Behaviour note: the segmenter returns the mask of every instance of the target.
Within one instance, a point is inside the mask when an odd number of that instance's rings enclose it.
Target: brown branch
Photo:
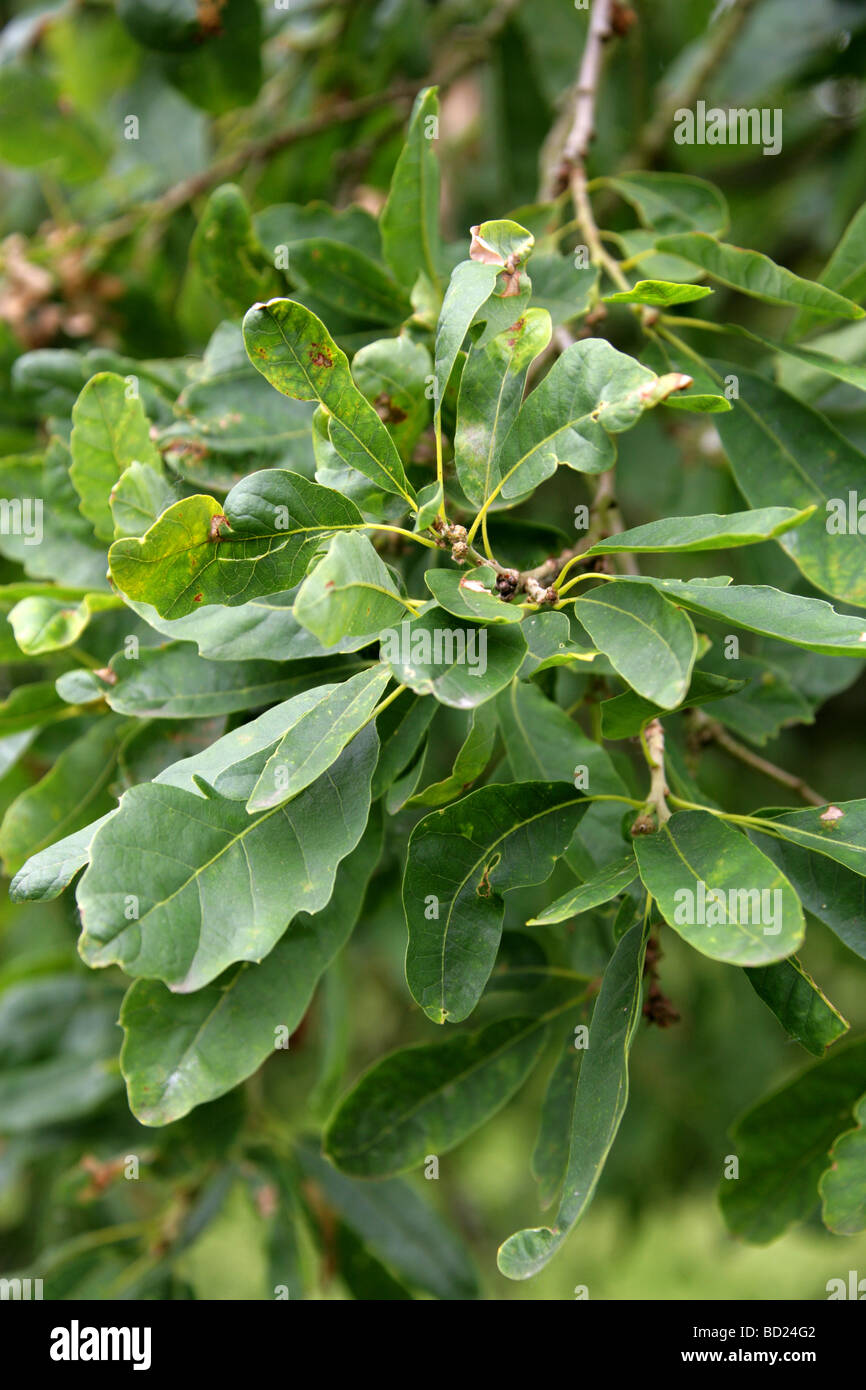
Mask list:
[[[693,710],[691,723],[701,740],[712,740],[732,756],[779,784],[793,791],[809,804],[816,806],[828,805],[827,799],[808,785],[804,779],[781,768],[753,751],[732,737],[722,725],[706,716],[699,710]]]

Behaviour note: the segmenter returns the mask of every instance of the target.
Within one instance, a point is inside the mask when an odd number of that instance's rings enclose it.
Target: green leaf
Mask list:
[[[538,1135],[531,1162],[532,1173],[539,1185],[539,1202],[543,1210],[549,1207],[559,1193],[568,1163],[570,1136],[570,1124],[583,1050],[576,1048],[574,1035],[566,1033],[566,1042],[560,1053],[549,1082],[542,1105]]]
[[[291,247],[289,254],[290,273],[324,305],[368,322],[390,326],[400,323],[411,314],[411,305],[408,297],[400,285],[364,252],[351,245],[321,237],[300,241]]]
[[[637,695],[632,691],[627,691],[620,695],[603,701],[600,706],[602,738],[616,740],[635,737],[646,724],[663,712],[662,707]],[[679,703],[678,709],[686,709],[712,701],[722,700],[742,689],[748,682],[741,680],[732,680],[695,668],[686,696]]]
[[[90,864],[77,889],[83,928],[78,950],[87,964],[96,967],[119,963],[131,976],[161,979],[175,992],[185,994],[205,986],[234,961],[261,961],[272,949],[297,911],[318,912],[331,898],[337,866],[360,840],[369,814],[369,786],[378,746],[374,729],[367,728],[344,751],[334,768],[289,803],[250,818],[241,804],[214,796],[204,798],[178,788],[154,783],[136,786],[124,794],[117,812],[101,827],[92,844]]]
[[[420,694],[431,694],[444,704],[463,709],[472,708],[490,699],[507,685],[521,665],[526,653],[526,645],[518,624],[502,624],[480,627],[453,616],[438,606],[432,606],[414,621],[405,620],[382,639],[381,658],[389,664],[397,681]]]
[[[301,580],[324,538],[335,530],[351,529],[363,524],[361,513],[349,499],[287,470],[266,469],[245,478],[230,491],[222,507],[215,499],[204,496],[186,498],[169,507],[142,538],[130,537],[114,542],[108,554],[114,584],[132,599],[152,605],[163,618],[182,618],[200,605],[223,604],[231,606],[291,588]]]
[[[193,46],[200,37],[199,5],[196,0],[118,0],[117,7],[118,15],[131,34],[142,44],[161,52],[177,51]]]
[[[796,957],[764,967],[747,968],[745,972],[754,990],[775,1015],[788,1035],[816,1057],[823,1057],[827,1048],[851,1027],[802,967]]]
[[[12,1135],[76,1120],[96,1110],[118,1090],[121,1081],[111,1060],[85,1058],[73,1054],[36,1063],[32,1065],[7,1069],[0,1079],[0,1114],[3,1134]]]
[[[173,994],[157,981],[136,980],[124,999],[119,1022],[125,1033],[120,1066],[126,1081],[131,1110],[142,1125],[166,1125],[234,1087],[257,1069],[296,1030],[307,1009],[319,979],[350,936],[361,909],[364,892],[378,857],[382,827],[370,825],[358,845],[339,867],[331,901],[313,916],[301,911],[261,965],[243,964],[193,994]]]
[[[866,205],[862,205],[856,212],[847,226],[843,235],[818,279],[820,283],[857,303],[861,302],[866,295]],[[803,310],[795,320],[791,329],[793,336],[799,337],[815,324],[815,314]]]
[[[383,667],[374,667],[356,675],[330,691],[292,726],[288,729],[264,766],[246,803],[247,811],[252,814],[290,800],[330,767],[350,741],[369,720],[381,695],[391,678],[390,671]]]
[[[328,410],[330,440],[344,461],[388,492],[399,494],[412,506],[415,500],[395,445],[382,421],[353,381],[345,353],[338,348],[320,320],[304,306],[287,299],[276,299],[250,309],[244,318],[243,331],[249,357],[255,367],[283,394],[301,400],[314,400]]]
[[[830,928],[853,952],[866,960],[866,879],[822,854],[815,854],[797,844],[771,836],[749,832],[761,851],[775,862],[795,889],[804,908]]]
[[[527,925],[547,925],[557,923],[579,915],[593,907],[609,902],[630,887],[639,874],[634,856],[631,852],[625,857],[612,861],[587,881],[570,890],[535,917],[528,920]]]
[[[399,1178],[373,1183],[347,1178],[323,1159],[310,1143],[298,1145],[298,1156],[303,1170],[321,1192],[327,1207],[336,1212],[360,1235],[385,1266],[411,1287],[421,1288],[441,1300],[465,1300],[479,1297],[477,1277],[468,1255],[454,1234],[437,1213]]]
[[[724,515],[711,514],[691,517],[672,517],[622,532],[594,544],[585,556],[613,553],[664,553],[726,549],[757,543],[780,535],[802,525],[813,516],[814,506],[799,510],[785,507],[768,507],[761,509]]]
[[[123,746],[134,732],[129,721],[109,717],[100,719],[80,737],[66,747],[45,775],[11,802],[0,825],[0,849],[6,873],[11,876],[30,858],[55,841],[81,828],[115,804],[109,790]]]
[[[383,794],[414,759],[438,708],[436,700],[421,697],[407,689],[377,717],[376,725],[381,747],[379,759],[373,780],[372,795],[374,800]]]
[[[690,285],[654,279],[638,280],[629,291],[621,291],[601,297],[603,303],[645,304],[659,307],[663,307],[700,300],[713,293],[709,287]]]
[[[830,1154],[831,1162],[819,1181],[819,1190],[822,1200],[822,1219],[827,1228],[839,1235],[853,1235],[866,1228],[866,1095],[854,1108],[854,1117],[858,1127],[840,1136],[834,1144]]]
[[[434,807],[443,805],[467,791],[485,769],[492,755],[496,739],[497,721],[494,706],[489,702],[476,707],[472,712],[468,733],[456,756],[451,774],[443,780],[431,784],[408,799],[407,805]]]
[[[616,446],[610,436],[633,427],[643,412],[688,381],[684,377],[659,378],[628,355],[618,352],[605,339],[584,339],[568,346],[541,382],[525,400],[502,445],[498,466],[503,480],[502,495],[506,498],[518,497],[550,477],[562,463],[580,472],[599,473],[612,466],[616,458]]]
[[[785,959],[801,945],[806,927],[797,894],[782,873],[742,834],[708,812],[686,811],[677,813],[654,833],[635,839],[634,847],[641,879],[656,901],[665,920],[695,949],[715,960],[746,966],[758,966]]]
[[[304,684],[309,670],[304,663],[279,666],[269,661],[210,662],[196,656],[186,643],[173,643],[157,648],[143,649],[134,661],[122,653],[111,659],[110,668],[117,679],[106,691],[105,698],[113,710],[141,718],[182,719],[209,717],[262,706],[272,701],[286,698]],[[315,671],[309,671],[309,676],[315,682]]]
[[[843,296],[816,283],[799,277],[761,253],[721,242],[704,232],[690,232],[681,234],[667,235],[655,239],[658,251],[679,256],[699,266],[714,279],[743,293],[770,303],[810,309],[821,315],[848,318],[863,318],[866,312]]]
[[[354,381],[385,423],[404,461],[409,460],[424,429],[428,426],[431,416],[431,403],[426,394],[432,370],[432,360],[426,346],[414,341],[404,332],[396,338],[379,339],[362,347],[353,357],[351,367]]]
[[[651,584],[672,601],[706,617],[723,621],[819,653],[863,658],[866,654],[866,620],[840,614],[826,601],[793,595],[769,586],[728,585],[728,576],[688,582],[643,576],[637,581],[621,575],[616,581],[618,585],[628,583]]]
[[[380,224],[384,257],[398,281],[411,291],[420,273],[425,275],[434,289],[438,289],[442,252],[438,227],[439,205],[439,167],[433,151],[433,136],[438,130],[438,108],[437,88],[424,88],[415,100],[405,143],[395,166],[387,199],[381,213]]]
[[[224,0],[215,19],[213,11],[198,4],[199,32],[196,44],[189,50],[167,56],[164,61],[166,76],[195,105],[217,117],[252,104],[257,96],[262,82],[262,12],[256,0]]]
[[[76,643],[89,624],[92,617],[101,612],[122,607],[122,600],[116,595],[104,593],[87,594],[77,605],[59,598],[31,596],[24,598],[9,611],[8,620],[20,650],[29,655],[37,655],[60,650]]]
[[[556,781],[574,778],[580,773],[591,796],[601,795],[624,796],[629,791],[606,751],[583,732],[579,725],[532,683],[514,681],[497,699],[497,713],[512,775],[519,780],[543,779]],[[622,807],[614,802],[599,801],[592,804],[580,824],[577,835],[584,851],[581,868],[588,858],[590,866],[601,867],[624,853],[624,845],[621,831]],[[573,863],[570,850],[567,862]]]
[[[607,656],[620,676],[640,695],[668,710],[679,705],[688,690],[697,649],[696,633],[686,614],[663,599],[656,589],[638,584],[623,586],[613,581],[576,600],[575,615],[588,632],[596,647]]]
[[[838,1135],[851,1128],[853,1109],[866,1088],[866,1038],[835,1050],[826,1058],[759,1103],[738,1120],[732,1132],[740,1159],[739,1179],[721,1183],[720,1202],[726,1224],[732,1233],[754,1244],[766,1244],[780,1237],[793,1223],[809,1218],[818,1203],[818,1181],[831,1164],[830,1151]]]
[[[361,1178],[389,1176],[422,1166],[427,1153],[445,1154],[483,1124],[515,1094],[535,1066],[545,1043],[546,1031],[543,1019],[519,1017],[496,1021],[477,1032],[461,1034],[444,1042],[410,1047],[390,1054],[369,1069],[339,1106],[328,1125],[323,1142],[324,1152],[341,1171]]]
[[[717,235],[726,230],[729,218],[726,202],[720,191],[706,181],[685,174],[644,172],[640,171],[601,179],[600,183],[613,189],[636,209],[644,225],[660,232],[698,231]]]
[[[206,289],[233,314],[243,314],[251,304],[268,298],[279,291],[282,278],[269,260],[255,232],[248,204],[240,188],[233,184],[223,184],[211,193],[201,215],[192,244],[191,251]]]
[[[749,503],[758,507],[781,501],[797,508],[816,506],[814,517],[779,539],[782,546],[810,582],[823,591],[853,604],[866,605],[866,536],[847,524],[848,491],[866,488],[866,456],[835,429],[827,419],[766,380],[737,366],[734,370],[740,380],[740,397],[733,412],[719,422],[720,436],[737,484]]]
[[[470,1014],[480,998],[494,965],[502,928],[505,892],[545,881],[565,849],[589,802],[568,783],[526,782],[483,787],[446,809],[433,812],[417,824],[410,839],[403,885],[403,899],[409,933],[406,967],[408,985],[415,999],[434,1022],[459,1022]]]
[[[832,809],[843,813],[835,819],[823,820],[821,807],[781,814],[772,814],[770,818],[774,833],[807,849],[835,860],[856,873],[866,876],[866,799],[840,803]]]
[[[162,467],[161,455],[150,440],[150,428],[140,397],[128,394],[128,388],[122,377],[104,371],[92,377],[80,394],[72,410],[73,427],[70,441],[72,458],[69,475],[79,496],[81,513],[92,523],[100,539],[110,541],[114,535],[114,522],[110,508],[110,492],[130,463],[136,461],[161,473]]]
[[[485,346],[472,345],[461,377],[457,411],[457,426],[454,443],[456,472],[465,496],[478,507],[484,502],[500,480],[499,454],[504,440],[519,411],[529,366],[550,341],[553,325],[546,309],[532,307],[519,316],[509,329],[493,337]]]
[[[74,706],[67,705],[56,692],[54,682],[49,680],[16,686],[0,704],[0,738],[74,716],[81,712]]]
[[[162,474],[155,469],[135,461],[126,468],[109,494],[109,504],[114,523],[114,537],[142,536],[176,499],[175,491]]]
[[[620,940],[606,970],[590,1026],[588,1045],[582,1061],[575,1097],[568,1162],[563,1183],[563,1194],[553,1226],[519,1231],[507,1239],[498,1251],[498,1268],[509,1279],[529,1279],[548,1263],[590,1204],[628,1103],[628,1056],[640,1014],[642,976],[646,939],[642,925],[635,925]]]
[[[394,628],[413,610],[399,594],[391,574],[367,538],[361,535],[344,533],[334,536],[325,555],[301,586],[295,599],[294,612],[297,621],[314,634],[324,646],[331,647],[342,639],[351,638],[354,649],[366,645],[385,629]]]
[[[107,589],[104,546],[95,539],[92,526],[79,511],[79,499],[69,477],[70,450],[59,439],[51,438],[43,459],[39,456],[6,458],[0,467],[0,488],[7,499],[22,499],[21,528],[0,530],[0,553],[23,566],[25,573],[35,579],[53,579],[64,585],[82,586],[88,590]],[[25,508],[27,498],[44,500],[40,515]]]
[[[6,60],[0,71],[0,160],[17,167],[41,169],[70,183],[79,184],[98,178],[109,157],[110,145],[101,129],[63,99],[52,81],[31,62],[25,64]]]
[[[297,623],[293,613],[294,589],[265,596],[231,608],[220,605],[201,605],[181,619],[162,619],[152,606],[127,599],[127,606],[155,630],[172,639],[196,643],[199,655],[212,660],[224,661],[254,659],[281,661],[323,656],[326,651],[314,637]]]
[[[13,902],[52,900],[60,895],[76,875],[89,861],[90,846],[97,831],[114,811],[49,846],[30,858],[15,875],[10,886],[9,893]]]
[[[496,266],[469,260],[460,263],[454,270],[444,297],[436,331],[434,357],[435,392],[434,401],[434,415],[438,416],[441,412],[449,379],[466,335],[478,312],[493,292],[497,279]]]
[[[441,608],[468,622],[503,623],[520,623],[524,615],[519,605],[509,604],[501,598],[495,588],[496,573],[491,567],[483,565],[472,569],[429,569],[424,572],[425,583]]]

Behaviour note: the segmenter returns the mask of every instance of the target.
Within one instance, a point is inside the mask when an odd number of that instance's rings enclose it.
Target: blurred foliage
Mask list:
[[[166,441],[175,430],[184,486],[226,492],[251,458],[192,448],[174,409],[221,324],[252,298],[240,276],[216,295],[194,249],[214,187],[235,182],[255,214],[287,203],[381,212],[416,91],[439,83],[443,234],[453,263],[471,225],[510,213],[530,228],[540,188],[548,186],[586,33],[586,15],[567,0],[344,0],[178,5],[178,32],[157,42],[135,3],[0,4],[0,453],[30,455],[53,431],[66,438],[71,404],[94,371],[139,372],[148,413]],[[75,953],[78,924],[71,894],[50,903],[0,906],[0,1059],[12,1082],[0,1081],[0,1258],[3,1273],[43,1277],[50,1298],[270,1298],[276,1285],[307,1298],[406,1297],[405,1286],[440,1297],[449,1252],[437,1250],[425,1277],[370,1233],[293,1142],[308,1126],[311,1093],[323,1118],[348,1080],[393,1048],[430,1037],[407,991],[395,845],[414,823],[406,812],[370,886],[345,960],[328,973],[287,1052],[278,1052],[242,1087],[161,1129],[144,1128],[130,1114],[117,1061],[120,971],[88,972]],[[866,1236],[832,1238],[815,1218],[764,1249],[742,1246],[727,1234],[714,1203],[736,1116],[807,1063],[739,972],[715,965],[665,933],[663,983],[682,1020],[665,1031],[642,1026],[632,1056],[631,1101],[594,1207],[558,1262],[534,1281],[515,1285],[495,1272],[495,1248],[509,1231],[537,1218],[530,1164],[546,1068],[482,1130],[442,1159],[438,1184],[412,1175],[391,1198],[394,1212],[419,1192],[469,1245],[485,1299],[570,1298],[584,1284],[593,1298],[824,1298],[827,1280],[866,1266]],[[637,23],[610,49],[588,173],[596,178],[639,165],[697,174],[722,188],[731,211],[730,243],[753,246],[803,276],[817,276],[863,198],[866,7],[851,0],[758,0],[704,82],[692,87],[726,14],[710,0],[633,0]],[[630,527],[664,516],[743,509],[713,424],[702,416],[656,412],[619,442],[618,500]],[[802,722],[775,728],[759,751],[842,801],[863,795],[865,683],[822,687],[826,663],[804,652],[786,668],[796,688],[815,687]],[[785,145],[775,158],[752,146],[679,146],[659,118],[683,96],[783,110]],[[0,813],[39,781],[89,725],[84,708],[70,706],[67,718],[3,740]],[[857,957],[812,919],[802,962],[850,1022],[853,1035],[866,1027]],[[717,747],[699,761],[703,791],[736,811],[798,802]],[[134,744],[108,771],[96,764],[86,822],[111,806],[115,792],[194,750],[186,730],[169,721],[163,749],[136,760]],[[797,364],[775,358],[769,371],[820,408],[853,443],[866,448],[863,393],[833,379],[794,380]],[[17,649],[5,617],[0,624],[1,693],[76,669],[75,646],[35,661]],[[724,553],[734,581],[804,590],[798,571],[778,545]],[[786,312],[717,286],[712,311],[772,340],[784,335]],[[572,473],[533,499],[524,515],[569,537],[584,483]],[[603,911],[581,921],[575,952],[590,974],[604,969],[610,922]],[[640,247],[631,209],[607,189],[598,204],[611,244]],[[105,666],[128,629],[109,610],[90,628],[89,666]],[[463,730],[446,718],[427,765],[428,779],[448,776]],[[348,307],[333,331],[350,351],[381,336]],[[636,351],[635,317],[612,305],[605,331],[622,351]],[[866,365],[866,335],[856,323],[832,349],[851,364]],[[716,560],[665,556],[666,575],[715,574]],[[583,677],[552,673],[548,688],[567,706],[584,692]],[[768,368],[766,349],[730,338],[724,356]],[[521,927],[538,895],[511,897],[505,926]],[[25,578],[17,556],[0,561],[3,585]],[[73,536],[68,565],[97,564]],[[252,280],[271,273],[251,256],[242,265]],[[549,551],[551,532],[540,531],[534,563]],[[124,1177],[131,1155],[140,1161],[138,1181]],[[223,11],[204,41],[196,26]],[[617,759],[631,779],[632,746]],[[556,871],[550,901],[569,886]],[[768,643],[743,644],[765,662]],[[331,1025],[349,1013],[347,1036]],[[281,427],[265,419],[261,441]]]

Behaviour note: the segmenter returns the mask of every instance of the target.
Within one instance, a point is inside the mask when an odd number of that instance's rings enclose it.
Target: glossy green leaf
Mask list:
[[[114,533],[116,537],[144,535],[164,511],[176,501],[176,492],[161,472],[135,461],[126,468],[109,494],[109,504],[114,523]]]
[[[365,888],[378,856],[381,826],[371,827],[338,869],[331,901],[314,915],[298,913],[266,959],[259,965],[244,963],[193,994],[173,994],[158,981],[138,979],[125,996],[119,1019],[126,1035],[120,1059],[132,1111],[141,1124],[166,1125],[236,1086],[286,1043],[304,1016],[321,975],[348,939],[360,912]]]
[[[575,615],[588,632],[596,647],[608,657],[618,673],[638,694],[666,709],[674,708],[683,700],[689,687],[697,646],[695,630],[685,612],[664,600],[657,590],[637,584],[625,586],[613,581],[578,599],[574,605]]]
[[[737,367],[740,395],[735,410],[719,422],[720,436],[740,490],[752,505],[758,507],[782,501],[793,507],[816,506],[815,516],[780,538],[780,543],[800,570],[818,589],[851,603],[866,605],[866,537],[848,524],[848,492],[866,486],[866,457],[825,418],[762,377]]]
[[[283,394],[301,400],[315,400],[328,411],[330,440],[344,461],[388,492],[402,495],[410,505],[415,501],[396,448],[384,424],[353,381],[345,353],[338,348],[322,322],[304,306],[287,299],[276,299],[250,309],[243,320],[244,337],[251,363]]]
[[[747,978],[757,994],[776,1016],[788,1035],[816,1057],[823,1057],[827,1048],[848,1030],[850,1026],[802,967],[795,956],[771,965],[746,969]]]
[[[319,561],[299,590],[294,603],[294,615],[299,623],[313,633],[324,646],[331,647],[342,639],[352,639],[355,648],[366,645],[385,629],[395,629],[412,610],[399,594],[391,574],[366,537],[358,534],[339,534],[334,536],[323,559]]]
[[[659,307],[665,307],[700,300],[713,293],[709,287],[677,283],[654,279],[638,280],[631,289],[603,296],[602,303],[644,304]]]
[[[117,679],[105,692],[110,707],[120,713],[141,717],[183,719],[213,716],[263,706],[274,700],[285,699],[303,684],[306,673],[303,663],[280,666],[268,661],[210,662],[196,656],[188,643],[174,643],[157,648],[143,649],[134,661],[122,653],[113,658],[110,667]]]
[[[60,650],[77,642],[95,614],[122,607],[122,601],[115,595],[104,593],[87,594],[77,605],[58,597],[25,597],[13,607],[7,617],[20,650],[29,655],[38,655]]]
[[[242,805],[214,795],[206,799],[178,788],[154,783],[137,786],[126,792],[117,811],[100,829],[91,845],[90,864],[76,891],[83,927],[78,949],[87,964],[95,967],[118,963],[132,976],[163,980],[174,992],[185,994],[202,988],[235,961],[260,961],[270,952],[297,911],[318,912],[331,898],[337,866],[360,840],[369,814],[369,786],[377,751],[376,731],[368,728],[345,750],[335,767],[288,804],[250,818]]]
[[[526,782],[483,787],[446,809],[432,812],[416,826],[410,839],[402,892],[409,933],[406,967],[408,986],[417,1001],[434,1022],[459,1022],[470,1014],[480,998],[494,965],[502,928],[505,892],[545,881],[566,847],[589,802],[568,783]]]
[[[409,460],[422,433],[431,420],[432,407],[427,392],[432,369],[432,360],[426,347],[403,333],[396,338],[379,339],[359,349],[352,359],[351,370],[355,382],[385,423],[404,461]]]
[[[524,614],[519,605],[506,602],[499,595],[495,587],[496,572],[490,567],[483,565],[473,569],[429,569],[425,571],[425,582],[440,608],[468,622],[501,623],[520,623]]]
[[[857,874],[866,875],[866,799],[839,803],[831,809],[831,817],[825,820],[826,809],[817,808],[772,815],[770,821],[774,828],[774,833],[807,849],[835,860]]]
[[[803,907],[826,925],[856,954],[866,961],[866,878],[823,854],[816,854],[794,842],[752,832],[751,836],[762,851],[777,864],[795,889]]]
[[[453,272],[443,300],[435,337],[434,366],[435,385],[434,414],[441,413],[447,385],[466,335],[478,312],[494,291],[497,278],[497,267],[470,260],[461,262]]]
[[[526,398],[502,445],[498,466],[503,479],[502,496],[513,499],[549,478],[562,463],[580,472],[599,473],[612,466],[616,458],[616,447],[610,436],[633,427],[643,412],[686,382],[683,377],[659,378],[630,357],[617,351],[605,339],[585,339],[569,345],[534,391]]]
[[[30,858],[52,843],[80,829],[115,805],[108,788],[116,774],[118,757],[133,732],[129,722],[112,716],[100,719],[63,751],[45,775],[11,802],[0,825],[0,851],[6,872],[10,877]]]
[[[497,720],[492,701],[478,706],[473,710],[467,735],[455,758],[451,774],[440,781],[431,784],[409,798],[407,805],[433,807],[443,805],[469,790],[472,784],[481,774],[489,763],[496,740]]]
[[[778,536],[804,524],[814,514],[812,506],[800,511],[784,507],[769,507],[726,515],[708,515],[689,517],[674,517],[621,532],[593,545],[586,555],[613,553],[659,553],[726,549],[755,543]]]
[[[110,507],[111,490],[129,465],[136,461],[161,473],[162,465],[161,456],[150,438],[150,427],[138,394],[132,395],[124,379],[112,373],[100,373],[90,379],[75,403],[72,413],[73,428],[70,441],[73,459],[68,473],[79,496],[81,513],[90,521],[101,539],[110,541],[114,535],[114,522]]]
[[[568,1163],[571,1128],[571,1118],[583,1051],[575,1046],[575,1035],[568,1031],[565,1042],[550,1078],[541,1109],[538,1137],[532,1155],[532,1173],[539,1186],[539,1202],[543,1210],[549,1207],[559,1193]]]
[[[520,408],[529,366],[550,341],[552,329],[551,317],[545,309],[533,307],[521,314],[508,330],[495,336],[485,346],[473,345],[461,377],[457,413],[457,426],[454,443],[456,472],[464,493],[475,505],[481,505],[500,481],[499,452]]]
[[[632,583],[651,584],[673,602],[711,619],[718,619],[808,650],[833,656],[842,655],[863,658],[866,654],[866,621],[840,614],[827,602],[787,593],[770,586],[728,585],[728,578],[687,582],[643,576],[637,582],[620,575],[616,584]]]
[[[537,1062],[544,1045],[546,1032],[543,1020],[519,1017],[497,1021],[477,1032],[460,1034],[445,1041],[411,1047],[390,1054],[367,1071],[339,1106],[328,1125],[323,1141],[324,1151],[341,1171],[361,1178],[388,1176],[422,1166],[427,1153],[446,1154],[500,1109],[521,1086]]]
[[[799,948],[806,927],[797,894],[781,872],[745,836],[707,811],[676,812],[657,832],[636,838],[634,846],[641,880],[656,900],[664,919],[695,949],[715,960],[747,966],[759,966],[782,960]]]
[[[657,237],[656,246],[659,251],[678,256],[699,266],[714,279],[743,293],[770,303],[810,309],[818,314],[846,318],[862,318],[866,312],[843,296],[815,282],[802,279],[761,253],[721,242],[706,233],[698,231]]]
[[[519,1231],[507,1239],[498,1251],[498,1268],[508,1279],[528,1279],[548,1263],[590,1204],[627,1105],[629,1084],[627,1059],[640,1015],[642,974],[646,943],[643,925],[635,925],[621,938],[606,970],[590,1026],[589,1037],[575,1093],[570,1147],[560,1203],[553,1226]]]
[[[389,664],[396,679],[420,694],[431,694],[444,704],[463,709],[472,708],[489,700],[508,684],[519,668],[526,654],[526,645],[518,624],[499,624],[480,627],[457,618],[438,606],[432,606],[416,619],[403,621],[383,638],[380,658]]]
[[[288,729],[262,769],[246,804],[250,814],[278,805],[293,798],[332,765],[347,744],[369,720],[391,677],[390,671],[383,667],[373,667],[352,677],[336,687]]]
[[[360,512],[349,499],[287,470],[267,469],[253,474],[233,487],[222,506],[214,498],[199,496],[184,499],[171,506],[141,539],[130,537],[114,542],[108,556],[114,583],[132,599],[152,605],[163,618],[180,618],[207,604],[236,605],[295,586],[302,578],[324,538],[336,529],[350,529],[363,524]]]
[[[722,1183],[719,1202],[730,1232],[754,1244],[766,1244],[780,1237],[793,1223],[807,1219],[818,1205],[818,1182],[831,1164],[830,1151],[838,1136],[851,1128],[854,1109],[866,1086],[866,1038],[838,1049],[759,1103],[739,1119],[732,1132],[739,1159],[739,1177]]]
[[[577,916],[593,907],[609,902],[627,889],[639,875],[633,853],[609,863],[590,879],[567,892],[535,917],[529,919],[527,925],[547,925],[557,923]]]
[[[439,166],[432,148],[438,129],[438,107],[437,88],[424,88],[416,97],[405,142],[395,166],[387,199],[382,211],[380,223],[384,257],[397,280],[410,291],[420,274],[424,274],[434,289],[438,288],[442,253],[439,234]]]
[[[113,812],[66,836],[31,857],[14,876],[9,889],[10,897],[14,902],[51,900],[59,896],[77,874],[89,861],[90,846],[97,831]]]

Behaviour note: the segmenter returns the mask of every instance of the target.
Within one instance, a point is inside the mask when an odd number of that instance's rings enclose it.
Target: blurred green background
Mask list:
[[[137,43],[109,3],[0,4],[0,91],[4,67],[48,76],[66,121],[81,123],[63,168],[30,169],[16,157],[16,125],[54,121],[57,109],[19,111],[0,101],[0,435],[4,454],[35,447],[34,411],[10,386],[11,363],[24,349],[103,345],[135,357],[199,356],[221,317],[187,258],[201,198],[184,201],[169,217],[138,216],[143,206],[224,156],[342,102],[435,77],[468,54],[466,71],[443,86],[440,142],[445,233],[458,241],[475,221],[507,214],[538,198],[547,147],[580,59],[587,17],[569,0],[526,0],[512,5],[420,0],[299,1],[287,11],[262,2],[254,50],[208,71]],[[412,818],[399,819],[344,962],[319,992],[303,1030],[240,1091],[161,1131],[145,1130],[130,1117],[119,1082],[84,1115],[46,1119],[45,1097],[14,1095],[17,1124],[0,1143],[0,1272],[44,1276],[54,1297],[269,1298],[279,1269],[304,1268],[309,1298],[345,1298],[347,1289],[303,1238],[281,1253],[269,1224],[274,1198],[255,1168],[259,1139],[279,1146],[302,1124],[308,1094],[321,1075],[328,1011],[348,1027],[346,1082],[394,1046],[431,1037],[404,985],[405,932],[394,868]],[[745,1247],[727,1235],[715,1202],[735,1119],[748,1106],[809,1063],[737,971],[712,964],[665,931],[662,981],[682,1020],[665,1032],[642,1025],[632,1054],[630,1106],[592,1209],[557,1260],[538,1279],[517,1285],[496,1274],[495,1249],[508,1233],[539,1218],[529,1165],[549,1063],[491,1123],[440,1162],[439,1182],[409,1181],[438,1205],[471,1245],[487,1299],[565,1299],[585,1284],[591,1299],[823,1299],[827,1280],[866,1269],[866,1237],[832,1238],[815,1219],[767,1248]],[[785,146],[776,158],[750,147],[677,147],[668,134],[648,150],[653,115],[689,84],[721,22],[711,0],[633,0],[637,22],[613,49],[601,93],[591,175],[644,164],[695,173],[719,183],[732,209],[731,242],[754,246],[803,275],[816,275],[865,194],[866,6],[841,0],[757,0],[697,96],[709,101],[783,109]],[[77,961],[75,908],[69,894],[54,904],[0,907],[0,1061],[4,1067],[115,1054],[120,975],[87,972]],[[409,108],[405,93],[350,121],[334,123],[242,168],[237,178],[255,208],[286,201],[381,207]],[[661,516],[742,508],[712,427],[697,417],[654,414],[620,440],[619,497],[627,526]],[[863,679],[824,702],[813,720],[784,729],[760,750],[838,801],[863,795],[865,683]],[[801,960],[858,1034],[866,1025],[862,962],[814,921]],[[702,786],[734,811],[794,802],[777,787],[715,750],[701,755]],[[43,732],[0,783],[0,812],[46,771],[73,730]],[[824,380],[808,394],[855,443],[866,446],[866,415],[859,392]],[[769,543],[734,558],[734,579],[798,590],[798,574],[779,548]],[[719,291],[712,310],[774,337],[784,330],[785,314]],[[573,507],[587,498],[574,474],[533,503],[535,517],[570,532]],[[50,287],[22,306],[13,264],[20,256],[49,275]],[[850,361],[866,363],[866,334],[855,324],[837,347]],[[632,321],[623,310],[604,329],[624,351],[634,347]],[[513,895],[506,924],[518,928],[539,904],[538,895]],[[608,196],[599,207],[612,233],[632,225],[626,208]],[[712,561],[670,560],[663,572],[683,576],[716,572]],[[15,986],[44,980],[45,994],[16,1016]],[[144,1182],[121,1181],[125,1155],[141,1155]],[[1,695],[29,675],[21,664],[0,669]],[[141,140],[123,141],[123,118],[141,116]],[[727,355],[754,363],[761,352],[739,343]],[[104,240],[119,218],[131,218],[129,234]],[[580,924],[591,959],[593,922]],[[438,750],[444,768],[460,740]],[[3,561],[4,582],[20,572]]]

